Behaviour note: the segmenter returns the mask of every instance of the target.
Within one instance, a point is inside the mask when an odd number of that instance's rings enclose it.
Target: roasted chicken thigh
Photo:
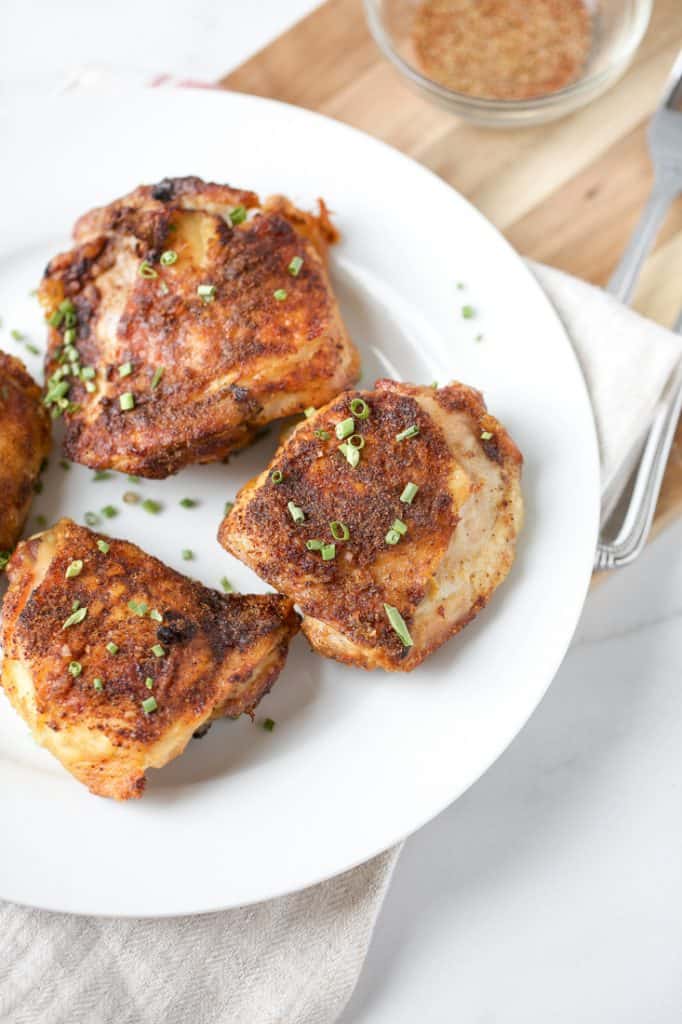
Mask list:
[[[269,468],[240,492],[218,535],[222,545],[270,583],[295,600],[304,614],[302,630],[317,652],[366,669],[410,670],[475,617],[510,570],[522,518],[521,455],[505,429],[487,411],[481,394],[457,382],[439,389],[380,380],[371,392],[346,392],[299,425],[278,450]]]
[[[103,537],[64,518],[49,530],[19,544],[8,566],[10,586],[3,605],[2,640],[4,651],[2,686],[15,709],[27,722],[35,739],[95,794],[122,800],[142,796],[147,767],[159,768],[183,752],[193,734],[215,718],[251,713],[283,668],[290,640],[299,628],[291,601],[279,595],[222,595],[176,573],[129,542]]]
[[[9,554],[18,540],[27,517],[41,467],[50,450],[50,419],[41,401],[41,391],[20,360],[0,351],[0,569],[4,567]]]
[[[50,326],[46,361],[47,403],[65,419],[65,453],[76,462],[159,479],[190,463],[217,461],[247,444],[270,421],[327,401],[358,378],[359,357],[346,333],[326,269],[327,246],[338,236],[320,199],[318,215],[302,212],[280,195],[261,202],[257,194],[189,177],[166,179],[153,186],[141,186],[127,196],[83,216],[74,227],[75,248],[55,257],[48,266],[39,293]]]

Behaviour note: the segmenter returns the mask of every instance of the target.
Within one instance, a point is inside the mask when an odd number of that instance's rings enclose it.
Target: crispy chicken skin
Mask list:
[[[18,545],[8,567],[10,586],[4,601],[2,623],[3,664],[2,685],[15,710],[27,721],[37,742],[46,747],[75,777],[97,795],[123,800],[142,796],[147,767],[160,768],[182,752],[193,734],[216,717],[250,714],[275,681],[284,664],[290,640],[299,629],[291,601],[279,595],[222,595],[182,576],[128,542],[107,538],[102,552],[96,543],[106,539],[64,518],[52,528]],[[83,621],[67,625],[75,601],[88,611]],[[65,574],[75,559],[84,563],[81,572],[69,579]],[[153,697],[158,707],[145,711],[143,703]]]
[[[76,366],[97,372],[92,382],[70,373],[68,394],[59,396],[66,424],[65,453],[77,463],[160,479],[190,463],[218,461],[248,443],[268,422],[325,402],[358,379],[360,359],[345,330],[326,270],[327,246],[338,238],[321,199],[317,216],[300,211],[281,195],[261,203],[257,194],[189,177],[166,179],[153,186],[141,186],[127,196],[82,216],[74,228],[75,247],[49,262],[39,293],[47,318],[54,317],[64,299],[74,303],[76,324],[69,329],[65,321],[49,327],[46,379],[69,366],[64,347],[66,330],[75,331]],[[122,410],[120,400],[125,393],[133,395],[134,407]],[[161,262],[161,255],[170,251],[178,257],[170,266]],[[230,213],[238,220],[248,210],[248,217],[233,226]],[[129,364],[132,372],[122,376],[118,368]],[[201,285],[210,289],[203,297],[197,290]]]
[[[346,392],[299,425],[281,447],[267,470],[239,492],[233,509],[220,526],[219,539],[224,547],[297,602],[304,614],[302,629],[317,652],[364,669],[409,671],[474,618],[509,572],[522,519],[521,454],[501,424],[487,413],[481,393],[456,382],[438,390],[380,379],[372,392]],[[353,469],[340,449],[334,426],[352,416],[354,432],[364,440],[357,466]],[[350,537],[335,544],[335,557],[323,561],[320,551],[307,549],[308,540],[332,541],[330,522],[345,523]],[[397,609],[406,624],[413,645],[405,645],[390,622],[384,605]],[[354,417],[350,401],[361,397],[370,409],[366,419]],[[396,518],[408,528],[393,544],[385,539]],[[406,485],[411,482],[419,488],[411,503],[400,500]],[[295,524],[288,503],[304,511],[305,520]],[[399,441],[396,436],[413,425],[420,433]]]
[[[0,555],[4,558],[13,549],[19,538],[28,514],[36,483],[44,460],[49,453],[51,440],[50,418],[41,402],[41,391],[20,360],[0,351]]]

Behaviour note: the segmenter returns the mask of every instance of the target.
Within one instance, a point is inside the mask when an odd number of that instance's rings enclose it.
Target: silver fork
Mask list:
[[[643,263],[653,244],[672,202],[682,190],[682,51],[674,65],[662,100],[649,126],[648,139],[651,158],[654,166],[654,182],[650,196],[637,227],[619,264],[606,289],[625,303],[630,300]],[[621,567],[629,564],[639,555],[649,535],[666,466],[682,406],[682,361],[673,372],[663,394],[656,407],[637,470],[628,506],[613,541],[600,536],[594,564],[595,571]],[[682,335],[682,310],[673,329]]]

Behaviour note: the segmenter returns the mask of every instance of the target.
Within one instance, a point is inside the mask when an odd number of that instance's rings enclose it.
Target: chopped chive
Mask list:
[[[432,389],[437,390],[439,386],[438,381],[433,381],[430,386]]]
[[[233,226],[236,226],[246,220],[247,215],[247,211],[244,205],[239,205],[232,210],[228,215]]]
[[[162,378],[164,373],[165,367],[161,366],[156,368],[156,369],[151,380],[151,384],[150,386],[152,390],[155,390],[158,386]]]
[[[83,622],[87,615],[88,611],[87,607],[77,607],[67,618],[62,625],[62,629],[65,629]]]
[[[119,401],[120,407],[122,411],[128,411],[132,410],[135,406],[135,401],[134,396],[131,392],[127,392],[120,395]]]
[[[288,271],[292,276],[297,277],[302,267],[304,262],[303,258],[297,255],[293,257],[288,266]]]
[[[105,541],[101,539],[97,541],[97,546],[101,553],[106,554],[110,551],[110,545]]]
[[[194,552],[190,549],[183,549],[181,553],[182,559],[188,561],[194,559]]]
[[[92,482],[99,482],[108,480],[112,478],[112,473],[108,471],[104,470],[97,470],[93,475]]]
[[[151,514],[157,514],[161,512],[163,505],[159,502],[148,498],[143,501],[141,507],[146,511]]]
[[[100,517],[96,514],[92,512],[86,512],[84,516],[84,520],[87,526],[97,526],[100,522]]]
[[[401,520],[396,518],[390,527],[401,535],[407,534],[408,529],[407,525]]]
[[[151,648],[152,653],[158,658],[163,657],[167,654],[163,646],[159,644],[154,644]]]
[[[160,263],[164,266],[171,266],[177,262],[178,256],[177,252],[173,250],[165,250],[161,255],[160,259]]]
[[[491,432],[487,431],[482,431],[480,435],[481,440],[487,441],[488,440],[492,439],[493,435]]]
[[[152,690],[153,689],[154,681],[152,677],[146,677],[145,682],[145,686],[148,690]]]
[[[64,333],[63,337],[65,346],[65,351],[64,353],[67,358],[77,357],[77,350],[73,349],[73,344],[76,339],[76,332],[73,327],[69,327]],[[73,352],[68,351],[71,348]]]
[[[115,518],[118,514],[118,510],[115,506],[111,505],[106,505],[101,510],[101,514],[106,518]]]
[[[42,480],[37,480],[34,484],[33,489],[36,494],[42,493],[44,486]]]
[[[345,541],[349,539],[350,533],[348,526],[344,523],[340,521],[332,521],[329,525],[332,535],[336,541]]]
[[[31,353],[35,355],[40,355],[40,349],[35,345],[27,341],[25,348]]]
[[[362,398],[354,398],[350,403],[350,409],[354,416],[359,420],[364,420],[369,417],[370,411],[368,404]]]
[[[80,607],[80,602],[77,598],[72,603],[72,611],[77,611]]]
[[[156,609],[152,609],[149,614],[150,619],[157,622],[163,622],[163,617],[160,612]]]
[[[270,478],[273,484],[280,484],[283,479],[283,473],[279,470],[273,470],[270,475]]]
[[[306,418],[310,418],[311,417],[315,414],[316,410],[316,408],[312,406],[308,407],[304,409],[304,414]]]
[[[334,543],[330,543],[322,545],[321,552],[322,560],[326,561],[334,559],[336,554],[336,547]]]
[[[44,528],[47,524],[47,520],[45,516],[41,514],[36,516],[36,523],[40,528]]]
[[[5,569],[10,559],[11,555],[11,551],[0,551],[0,571]]]
[[[213,301],[215,298],[217,290],[215,284],[202,284],[197,287],[197,295],[206,303]]]
[[[22,331],[13,328],[10,332],[11,337],[15,340],[19,342],[25,340],[25,336]]]
[[[222,577],[220,582],[224,592],[227,593],[234,593],[234,588],[231,583],[227,577]]]
[[[65,298],[60,304],[58,308],[60,312],[65,313],[75,313],[75,307],[71,299]]]
[[[123,378],[132,374],[133,369],[132,362],[128,361],[118,366],[119,377]]]
[[[93,681],[93,688],[98,692],[103,690],[103,682],[100,677],[96,677]]]
[[[71,661],[68,667],[68,670],[72,676],[77,677],[81,674],[82,670],[82,666],[80,662],[74,661]]]
[[[420,431],[418,425],[412,424],[407,428],[396,435],[395,440],[401,442],[404,440],[409,439],[418,435]]]
[[[158,709],[158,705],[154,695],[141,702],[141,706],[146,714],[150,714]]]
[[[405,647],[409,647],[413,646],[413,641],[411,637],[407,626],[401,614],[394,606],[384,603],[384,608],[389,622],[391,626],[398,635]]]
[[[132,475],[128,475],[127,478],[128,483],[135,485],[139,485],[140,483],[140,478],[137,476]]]
[[[111,641],[106,644],[106,649],[110,654],[115,655],[119,650],[119,646],[115,642]]]
[[[389,529],[385,536],[385,542],[390,545],[396,545],[400,541],[401,537],[399,532],[393,529]]]
[[[327,430],[321,429],[317,429],[313,432],[315,437],[321,440],[328,440],[331,436]]]
[[[482,342],[484,336],[482,333],[478,333],[475,337],[474,341],[478,342]]]
[[[347,418],[336,424],[335,431],[336,435],[339,440],[342,440],[353,434],[355,426],[353,418]]]
[[[148,609],[148,605],[144,602],[138,602],[134,600],[130,600],[127,606],[132,612],[140,617],[144,617],[147,613]]]
[[[157,277],[158,273],[150,263],[145,259],[140,265],[138,269],[138,275],[146,279],[153,279]]]
[[[287,506],[294,523],[299,524],[304,521],[305,517],[303,510],[292,501],[289,501]]]
[[[306,548],[311,551],[320,551],[324,545],[324,541],[317,539],[309,539],[306,543]]]
[[[234,506],[234,502],[227,501],[224,506],[224,516],[227,517],[232,510]]]
[[[60,310],[55,310],[48,318],[48,323],[55,328],[57,328],[61,325],[64,315]]]
[[[179,503],[181,507],[188,508],[193,508],[198,505],[198,501],[188,497],[184,497],[186,498],[181,499]]]
[[[272,732],[276,726],[276,722],[270,718],[266,718],[263,722],[263,728],[265,731]]]
[[[93,393],[96,391],[96,387],[95,383],[91,380],[86,380],[84,383],[85,388],[88,393]]]
[[[67,568],[65,574],[65,579],[71,579],[77,577],[81,572],[83,568],[83,561],[79,559],[71,562]]]
[[[419,489],[419,487],[412,482],[408,482],[400,496],[400,501],[406,504],[411,504]]]
[[[360,460],[360,450],[346,443],[339,445],[339,449],[342,453],[352,468],[356,468]]]
[[[457,289],[461,290],[465,288],[464,282],[460,281],[459,280],[456,284]]]
[[[464,319],[470,319],[474,317],[475,313],[474,308],[470,305],[464,305],[461,310],[461,314]]]
[[[278,301],[282,301],[286,300],[288,294],[285,289],[280,288],[273,292],[273,297]]]
[[[347,440],[347,444],[354,448],[358,450],[362,450],[365,445],[365,440],[363,436],[359,434],[352,434]]]
[[[122,500],[127,504],[138,504],[141,500],[139,495],[135,492],[131,491],[125,491],[122,496]]]

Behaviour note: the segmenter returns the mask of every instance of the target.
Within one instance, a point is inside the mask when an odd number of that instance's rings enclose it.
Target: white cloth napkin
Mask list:
[[[124,920],[72,917],[0,903],[0,1023],[7,1024],[330,1024],[337,1019],[355,987],[400,848],[396,847],[360,867],[305,891],[252,907],[201,916],[159,920]],[[534,265],[530,267],[554,304],[572,340],[593,401],[600,446],[604,495],[615,494],[622,470],[639,441],[663,387],[680,354],[680,338],[629,311],[601,291],[549,268]]]

